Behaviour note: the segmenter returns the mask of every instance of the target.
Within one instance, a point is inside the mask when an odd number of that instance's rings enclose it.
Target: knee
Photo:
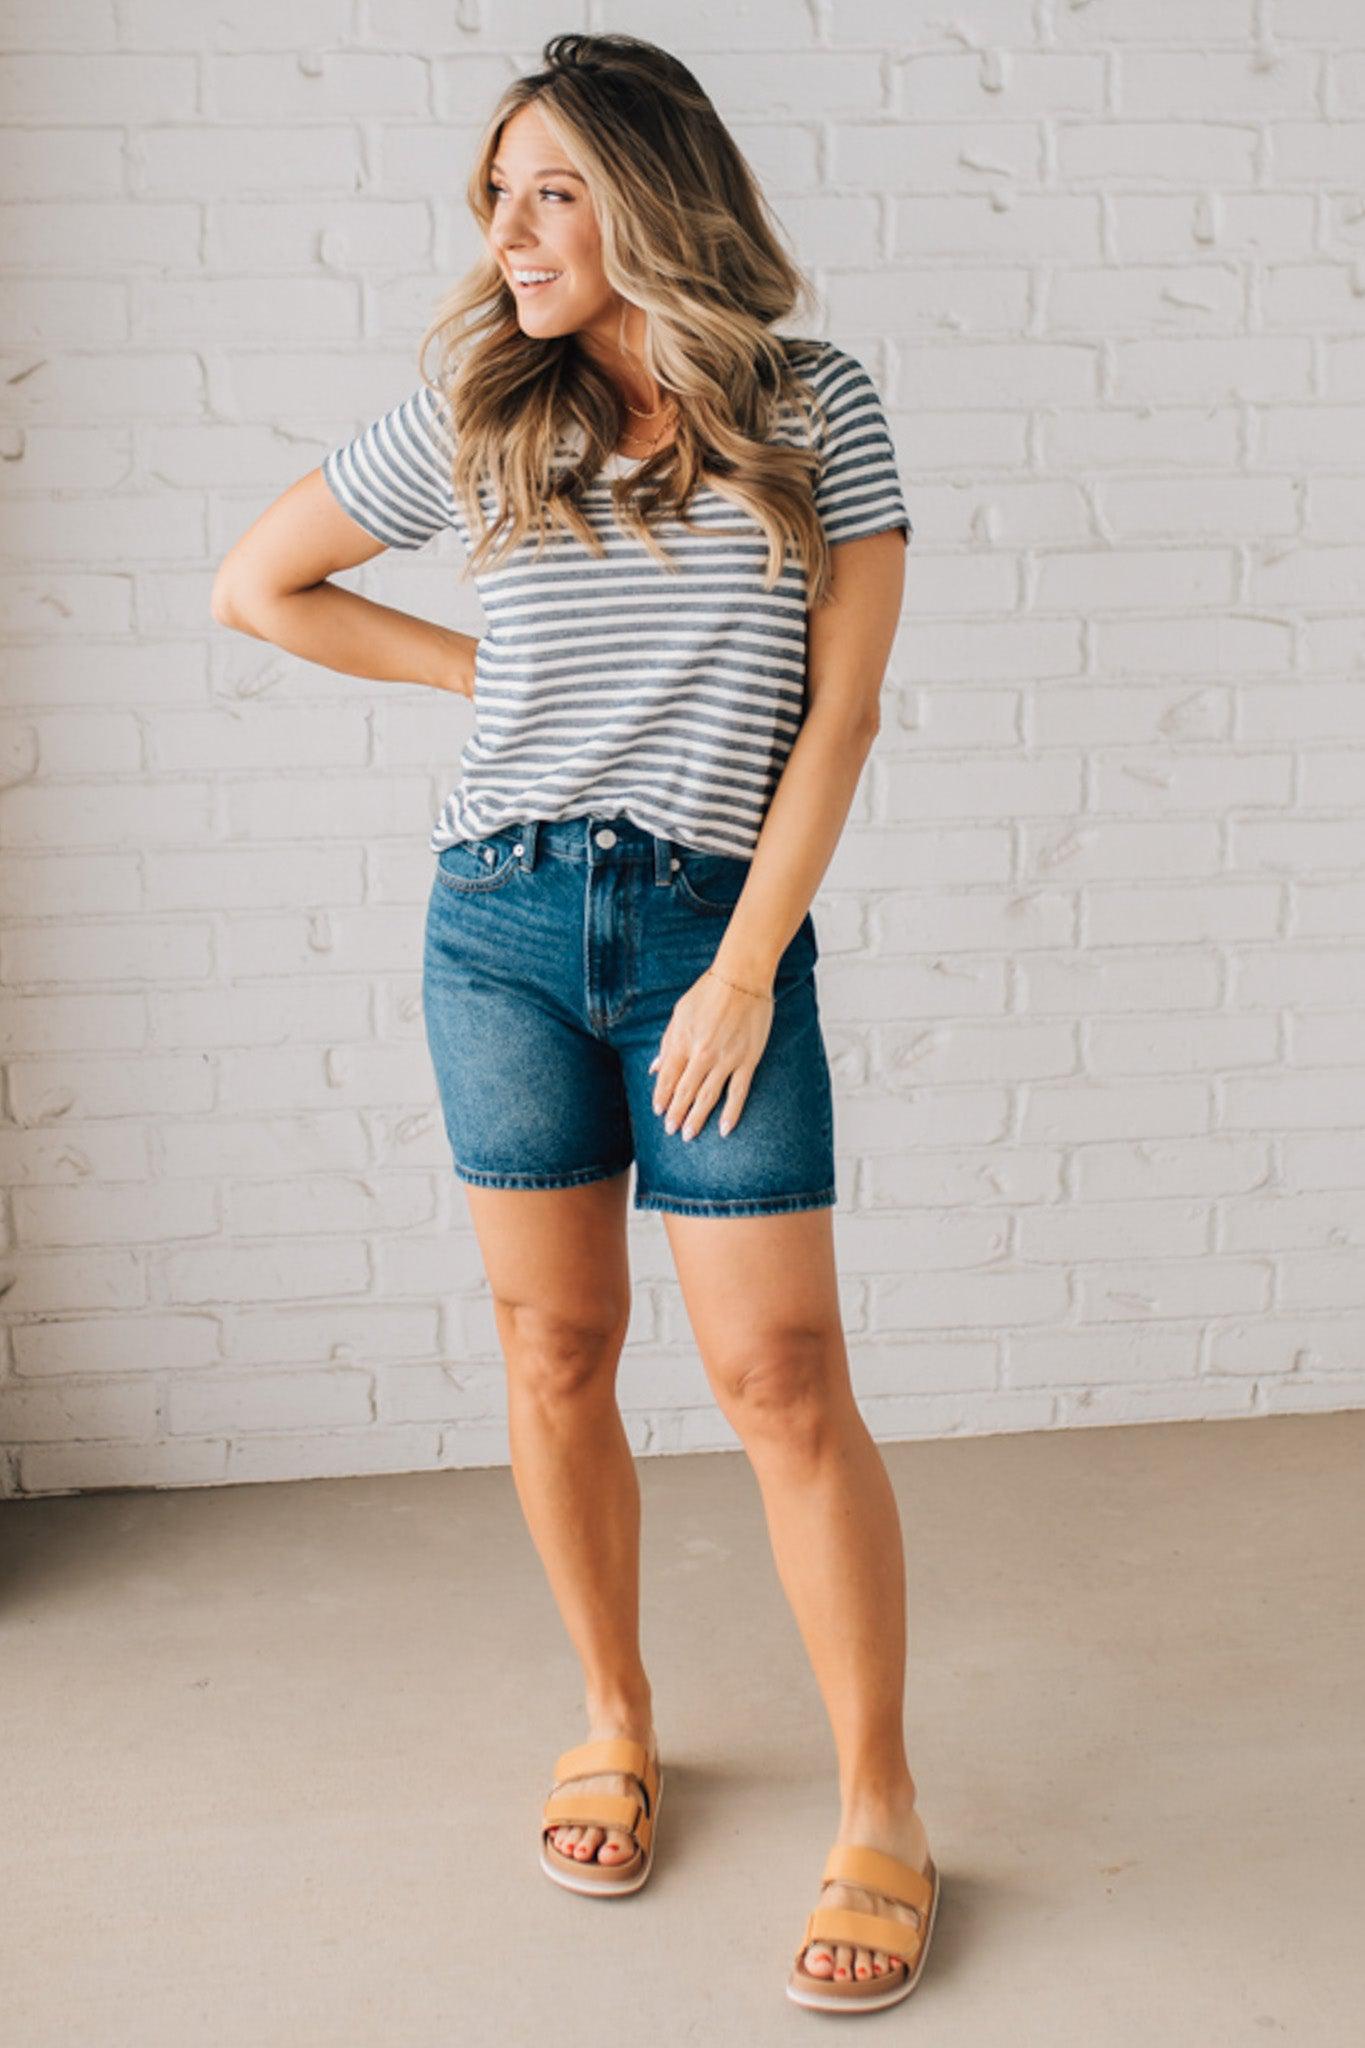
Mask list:
[[[629,1318],[628,1307],[613,1313],[608,1307],[591,1314],[500,1299],[494,1302],[510,1373],[519,1387],[552,1404],[612,1383]]]
[[[846,1354],[841,1334],[825,1327],[793,1326],[766,1333],[712,1371],[718,1400],[741,1439],[750,1447],[764,1447],[802,1456],[816,1455],[838,1430],[851,1397]]]

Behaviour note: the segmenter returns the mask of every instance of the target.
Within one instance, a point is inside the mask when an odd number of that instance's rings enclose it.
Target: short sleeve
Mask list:
[[[416,549],[455,520],[451,478],[454,444],[447,405],[437,388],[424,384],[390,411],[369,424],[353,438],[333,448],[321,463],[323,477],[343,509],[367,532],[393,549]]]
[[[913,530],[905,504],[894,445],[879,394],[866,368],[858,360],[830,344],[811,379],[826,415],[821,468],[815,489],[816,509],[831,543],[903,526],[908,540]]]

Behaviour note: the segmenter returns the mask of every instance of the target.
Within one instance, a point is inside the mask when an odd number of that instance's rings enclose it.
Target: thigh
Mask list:
[[[846,1392],[850,1387],[835,1256],[832,1210],[817,1208],[779,1214],[719,1217],[665,1214],[664,1221],[688,1317],[712,1391],[723,1407],[732,1402],[747,1375],[800,1362],[803,1374],[815,1370],[827,1376],[828,1390]]]
[[[629,1171],[583,1185],[556,1189],[513,1189],[467,1186],[465,1192],[501,1336],[510,1363],[523,1343],[542,1349],[571,1348],[585,1338],[623,1336],[630,1315],[630,1276],[628,1251]]]

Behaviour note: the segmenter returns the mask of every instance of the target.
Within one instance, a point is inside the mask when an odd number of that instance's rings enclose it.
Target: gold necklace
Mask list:
[[[642,453],[641,459],[654,451],[659,445],[662,440],[665,429],[661,428],[659,432],[649,441]],[[638,436],[627,435],[622,439],[628,444],[638,441]]]
[[[667,415],[670,408],[670,402],[664,401],[661,406],[657,406],[649,413],[642,413],[624,400],[628,411],[638,417],[651,418],[662,409],[665,413],[665,418],[658,432],[648,443],[644,453],[647,457],[658,446],[669,423]],[[627,442],[641,439],[640,435],[628,434],[622,438]]]

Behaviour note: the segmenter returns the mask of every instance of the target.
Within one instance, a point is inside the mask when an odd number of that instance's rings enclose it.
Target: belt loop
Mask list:
[[[654,881],[656,886],[665,886],[671,881],[671,841],[667,836],[656,835],[653,842],[654,848]]]
[[[521,862],[524,869],[529,871],[534,869],[537,847],[536,847],[538,819],[527,819],[520,822],[518,831],[522,844]]]

